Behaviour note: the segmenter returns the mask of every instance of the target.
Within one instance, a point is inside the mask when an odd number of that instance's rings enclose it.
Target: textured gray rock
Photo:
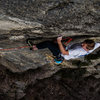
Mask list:
[[[0,1],[0,5],[1,11],[0,9],[1,14],[0,19],[3,21],[0,21],[2,30],[21,30],[25,29],[27,28],[30,32],[27,34],[32,36],[36,35],[33,33],[36,33],[40,35],[42,34],[46,35],[46,34],[51,36],[52,34],[55,35],[62,34],[66,36],[81,35],[99,35],[100,30],[99,19],[100,14],[99,9],[99,1],[97,0],[91,0],[93,1],[87,0],[47,0],[42,0],[44,1],[38,0],[33,1],[31,0],[22,1],[18,0],[14,1],[14,0],[2,0]],[[20,34],[22,34],[22,30],[21,32]],[[18,34],[18,32],[15,33]],[[43,38],[43,35],[42,36]]]
[[[65,37],[70,36],[74,39],[73,40],[70,44],[77,43],[75,42],[80,42],[87,38],[91,38],[95,40],[96,42],[100,42],[100,1],[98,0],[0,0],[0,45],[3,49],[20,47],[25,46],[27,45],[25,40],[28,38],[32,38],[34,39],[33,43],[39,43],[46,40],[52,40],[58,36],[60,34],[64,36]],[[16,98],[16,94],[18,100],[24,97],[25,95],[25,88],[31,84],[35,84],[37,80],[39,80],[50,77],[57,72],[62,69],[74,69],[72,70],[80,69],[84,70],[84,74],[83,72],[81,73],[83,77],[86,77],[92,75],[97,78],[100,78],[100,48],[90,55],[84,58],[77,59],[64,62],[62,65],[57,65],[52,62],[52,58],[50,58],[51,52],[47,49],[40,50],[36,51],[30,51],[28,47],[23,49],[13,50],[4,51],[0,50],[0,74],[0,78],[2,82],[0,84],[0,93],[5,95],[11,99],[9,100],[13,100]],[[22,86],[23,83],[23,88]]]
[[[21,72],[26,71],[30,69],[35,69],[39,67],[41,67],[47,64],[46,61],[45,56],[46,55],[42,53],[44,52],[38,52],[40,51],[36,52],[33,52],[28,49],[28,50],[21,49],[21,50],[6,52],[2,52],[1,55],[1,61],[0,59],[1,64],[5,66],[13,72]]]

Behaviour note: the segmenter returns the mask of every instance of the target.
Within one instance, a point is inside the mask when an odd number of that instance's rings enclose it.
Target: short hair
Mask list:
[[[95,44],[95,42],[94,41],[90,39],[87,39],[82,42],[85,43],[86,43],[89,49],[92,50],[94,48]]]

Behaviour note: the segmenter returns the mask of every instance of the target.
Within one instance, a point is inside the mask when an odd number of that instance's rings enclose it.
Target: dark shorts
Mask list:
[[[64,60],[64,59],[61,55],[61,53],[59,49],[58,44],[51,41],[44,41],[46,42],[42,42],[36,45],[38,49],[41,49],[48,48],[52,53],[58,60]]]

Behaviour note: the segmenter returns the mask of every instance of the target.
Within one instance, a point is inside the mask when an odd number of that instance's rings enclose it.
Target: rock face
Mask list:
[[[99,35],[100,26],[99,19],[100,14],[99,9],[99,0],[76,0],[35,0],[25,0],[27,1],[21,0],[22,1],[18,0],[14,1],[15,0],[1,0],[0,3],[0,20],[1,18],[0,25],[0,29],[3,30],[17,30],[15,31],[11,31],[11,32],[14,36],[14,33],[23,35],[22,34],[22,33],[30,35],[35,36],[35,34],[43,37],[50,36],[50,37],[56,35],[61,34],[65,36],[76,36],[76,34],[79,35]],[[28,29],[29,30],[25,31],[24,30]],[[21,31],[22,29],[23,31]],[[17,31],[18,30],[20,31]]]
[[[51,99],[56,100],[63,100],[67,99],[72,100],[86,100],[84,99],[91,100],[99,100],[100,96],[100,84],[97,80],[92,77],[86,78],[87,79],[82,78],[78,78],[80,79],[73,77],[57,80],[56,77],[56,76],[53,77],[49,79],[46,79],[42,81],[36,82],[38,83],[32,86],[31,84],[26,90],[26,96],[22,99],[20,100],[28,100],[26,99],[34,100],[35,97],[35,99],[44,100],[53,100]],[[68,74],[67,72],[66,74]]]
[[[62,69],[66,70],[72,70],[65,73],[69,74],[70,71],[72,76],[76,69],[80,71],[76,72],[79,73],[78,78],[81,74],[82,77],[92,76],[91,75],[96,78],[100,78],[100,48],[99,48],[91,54],[83,58],[67,61],[60,65],[56,65],[53,61],[52,55],[51,53],[47,48],[42,50],[35,51],[31,51],[26,43],[26,39],[29,38],[33,39],[33,44],[39,43],[43,41],[49,40],[50,41],[55,39],[58,35],[62,35],[65,37],[69,37],[69,36],[73,38],[73,42],[72,40],[69,45],[80,41],[80,42],[88,38],[93,39],[97,42],[100,42],[100,11],[99,13],[100,7],[100,1],[98,0],[0,0],[0,48],[4,48],[2,49],[4,50],[0,49],[0,81],[1,79],[0,86],[0,100],[4,100],[4,96],[6,100],[19,100],[23,98],[27,100],[27,95],[30,96],[25,90],[30,90],[30,94],[31,93],[38,90],[32,87],[34,91],[32,92],[30,88],[28,89],[27,87],[33,85],[39,80],[50,77],[55,74],[56,76],[57,74],[58,79],[62,80],[63,76],[58,75],[57,72]],[[41,95],[39,99],[40,100],[45,100],[47,99],[42,99]],[[34,98],[29,100],[37,100],[37,98],[32,97]],[[99,79],[95,79],[98,85]],[[98,87],[97,91],[100,92],[100,87]],[[52,100],[59,100],[54,98],[49,99]],[[71,94],[69,92],[69,98],[71,98]],[[80,100],[77,95],[75,98]],[[70,80],[67,76],[66,80]],[[45,83],[44,79],[43,81],[43,85]],[[68,87],[67,85],[67,91],[69,91]],[[47,78],[47,85],[48,83],[49,82]],[[83,97],[86,94],[82,94]],[[92,98],[91,100],[93,100],[96,98]],[[81,81],[84,82],[84,79]],[[95,85],[94,83],[91,85]],[[88,96],[88,100],[90,100]],[[94,94],[97,93],[96,91]],[[71,90],[72,92],[72,87]]]

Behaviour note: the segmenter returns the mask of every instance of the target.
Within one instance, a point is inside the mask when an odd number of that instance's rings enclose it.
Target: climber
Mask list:
[[[53,54],[56,58],[57,59],[54,59],[55,62],[59,64],[63,62],[64,59],[67,60],[78,58],[79,58],[83,56],[87,55],[94,51],[94,50],[100,46],[100,43],[95,43],[93,40],[89,39],[85,40],[81,43],[76,43],[72,45],[69,45],[64,47],[64,45],[62,43],[62,36],[61,36],[57,38],[57,43],[55,43],[51,41],[47,41],[40,43],[36,45],[33,45],[33,50],[36,50],[45,48],[49,48],[49,49]]]
[[[77,43],[72,45],[70,45],[64,48],[64,45],[63,47],[61,40],[62,42],[62,37],[58,37],[57,40],[58,45],[61,53],[61,56],[64,57],[65,60],[73,59],[82,57],[83,56],[87,55],[94,51],[96,48],[100,47],[100,43],[95,43],[93,40],[89,39],[85,40],[81,43]],[[57,60],[56,61],[57,63]]]

